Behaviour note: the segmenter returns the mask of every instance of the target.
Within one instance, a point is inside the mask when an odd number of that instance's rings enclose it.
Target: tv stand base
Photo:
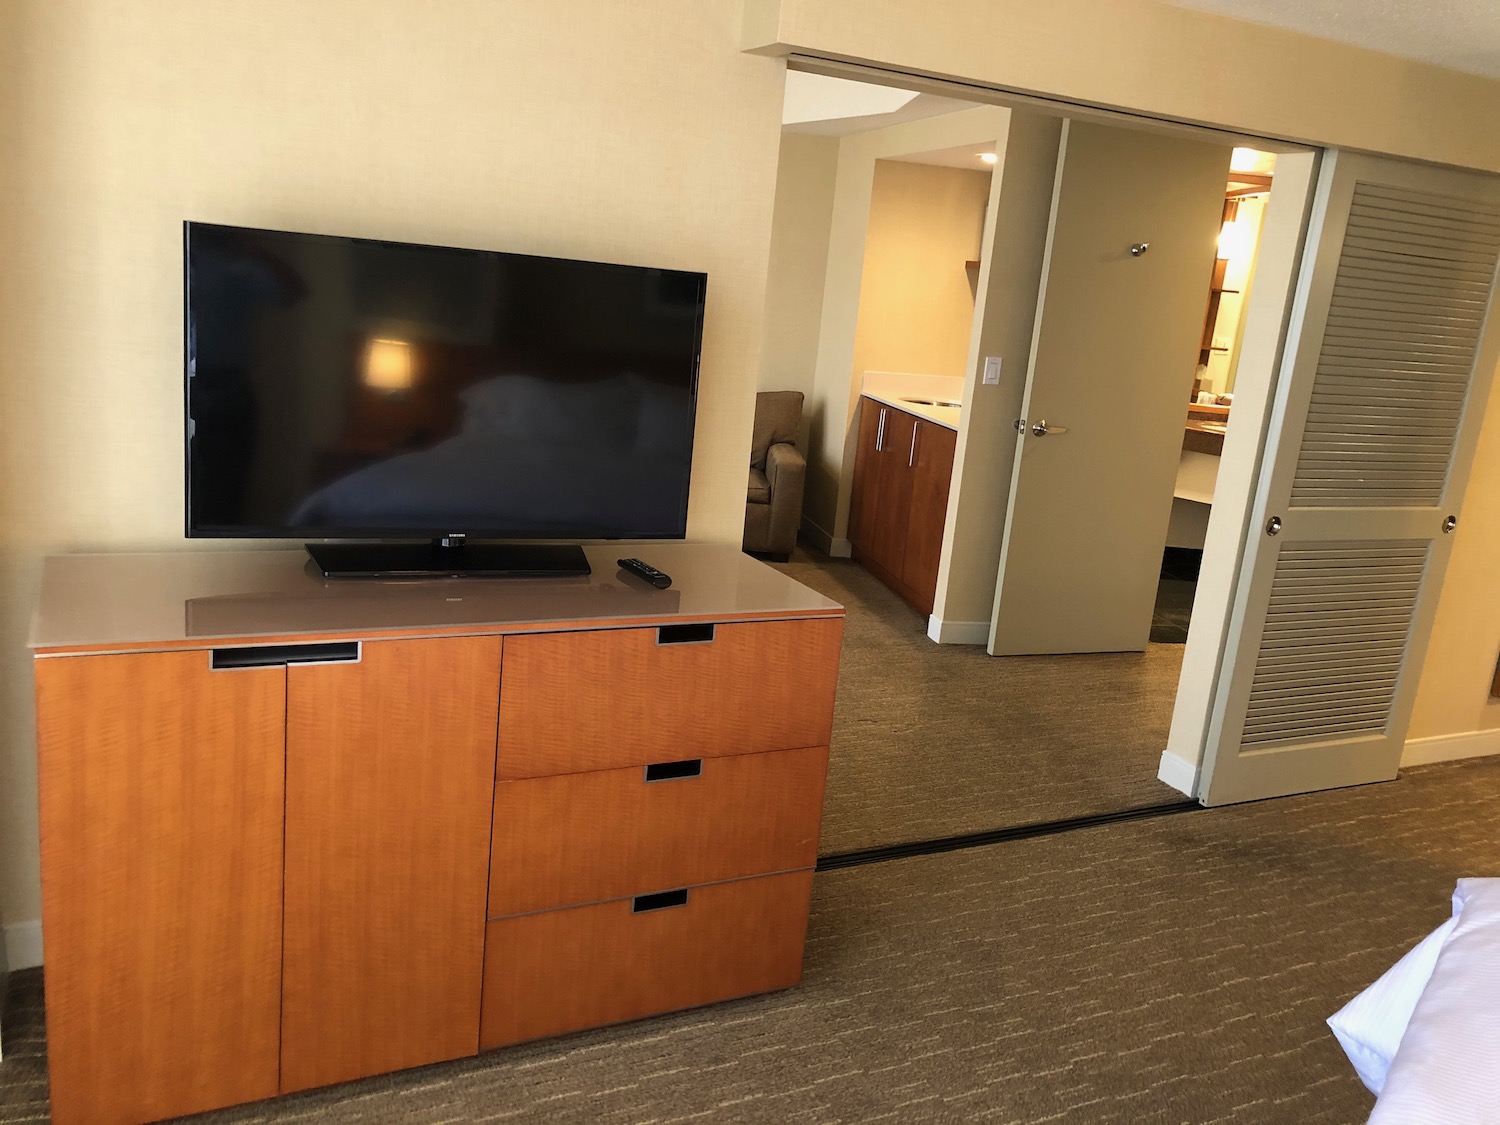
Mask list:
[[[326,578],[428,578],[457,577],[474,578],[585,577],[592,573],[584,552],[578,545],[552,545],[473,543],[448,546],[437,541],[426,543],[305,544],[306,550]]]

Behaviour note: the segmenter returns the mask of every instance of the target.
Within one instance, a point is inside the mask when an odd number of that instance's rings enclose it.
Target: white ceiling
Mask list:
[[[1269,25],[1489,77],[1500,79],[1500,0],[1168,0],[1176,5]]]
[[[874,116],[887,117],[898,111],[918,96],[913,91],[803,72],[788,70],[785,79],[783,114],[782,121],[784,126],[821,123],[826,121]]]
[[[973,103],[850,80],[835,78],[788,70],[783,112],[783,131],[832,136],[842,136],[973,108]],[[994,142],[898,156],[901,161],[989,171],[991,166],[980,160],[979,152],[994,150]]]
[[[879,85],[788,70],[783,112],[783,126],[786,131],[833,136],[841,136],[954,112],[972,107],[973,103],[927,94],[919,94]]]

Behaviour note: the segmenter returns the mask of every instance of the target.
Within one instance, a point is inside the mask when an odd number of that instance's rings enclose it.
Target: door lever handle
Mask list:
[[[1050,434],[1060,434],[1068,432],[1066,427],[1051,425],[1044,419],[1040,419],[1031,426],[1031,431],[1035,437],[1044,437]]]

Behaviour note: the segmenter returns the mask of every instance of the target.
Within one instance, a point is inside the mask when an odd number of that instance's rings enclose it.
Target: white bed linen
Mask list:
[[[1500,1125],[1500,879],[1460,879],[1454,895],[1454,914],[1444,938],[1435,933],[1437,953],[1401,1035],[1369,1125]],[[1399,963],[1419,980],[1428,946],[1426,941]],[[1386,1010],[1393,1027],[1400,1017],[1400,1004],[1393,1001]],[[1360,1041],[1372,1046],[1380,1036],[1363,1035]],[[1386,1000],[1400,997],[1387,986]]]
[[[1425,938],[1373,984],[1355,997],[1342,1009],[1327,1021],[1365,1086],[1376,1096],[1382,1092],[1389,1069],[1421,994],[1432,974],[1441,948],[1457,922],[1456,913]]]

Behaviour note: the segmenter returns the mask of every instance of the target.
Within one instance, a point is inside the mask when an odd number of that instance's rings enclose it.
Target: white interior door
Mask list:
[[[1191,386],[1200,345],[1231,152],[1229,145],[1069,120],[1064,129],[1023,411],[1026,424],[1016,449],[989,645],[992,655],[1143,650],[1147,646]]]
[[[1413,695],[1451,542],[1464,528],[1452,529],[1500,346],[1494,315],[1496,266],[1500,256],[1500,178],[1330,152],[1321,171],[1229,628],[1224,673],[1217,686],[1198,791],[1205,804],[1219,804],[1389,779],[1397,773]]]

